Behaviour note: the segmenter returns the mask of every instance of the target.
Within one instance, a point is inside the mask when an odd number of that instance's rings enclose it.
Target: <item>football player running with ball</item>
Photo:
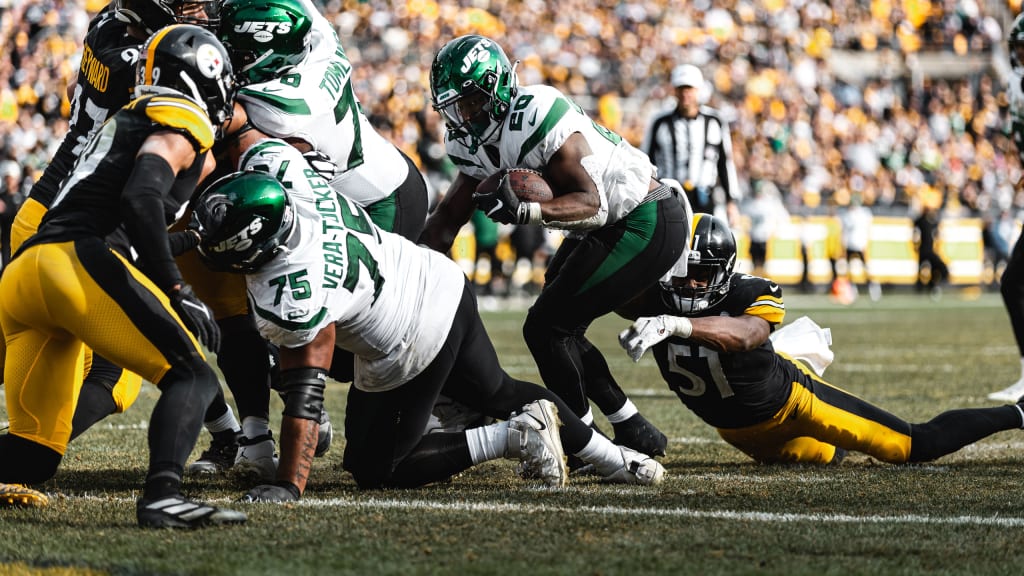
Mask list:
[[[136,69],[135,99],[112,116],[87,143],[33,236],[26,241],[0,279],[0,319],[5,339],[5,390],[11,430],[0,438],[0,483],[37,483],[52,478],[61,462],[72,430],[70,424],[82,378],[83,346],[154,383],[162,391],[149,421],[150,464],[142,495],[137,504],[137,519],[141,527],[184,528],[245,522],[246,515],[187,500],[180,491],[184,466],[202,428],[202,415],[220,386],[200,347],[200,341],[216,352],[221,336],[209,310],[183,281],[172,257],[166,227],[181,213],[202,175],[214,169],[208,153],[221,129],[231,118],[235,85],[226,50],[212,33],[195,25],[178,24],[158,30],[143,46]],[[111,249],[105,239],[122,224],[139,256],[139,268]]]
[[[616,309],[654,283],[677,261],[685,246],[688,207],[678,192],[654,178],[656,172],[648,157],[619,136],[591,120],[581,108],[555,88],[541,85],[519,86],[514,66],[495,40],[471,34],[449,41],[434,57],[431,69],[432,104],[447,124],[446,153],[460,171],[442,201],[429,218],[420,242],[440,251],[448,251],[457,232],[477,206],[492,219],[503,223],[544,226],[568,232],[547,269],[544,287],[529,312],[522,332],[546,386],[557,393],[588,425],[594,422],[588,398],[594,401],[615,429],[615,442],[648,454],[664,454],[667,438],[641,415],[616,382],[601,352],[585,337],[589,325],[596,319]],[[518,167],[540,171],[553,188],[554,199],[544,203],[520,202],[507,186],[478,192],[478,185],[499,170]]]
[[[240,172],[221,178],[199,196],[194,208],[194,224],[204,239],[198,250],[213,267],[243,274],[261,334],[280,348],[284,405],[276,482],[251,489],[246,498],[255,501],[294,501],[304,493],[312,466],[328,371],[337,348],[355,355],[355,386],[362,392],[347,399],[344,465],[361,488],[414,487],[445,479],[480,462],[502,457],[519,459],[526,475],[538,477],[552,487],[567,483],[566,450],[591,463],[607,482],[657,484],[665,473],[660,464],[646,455],[617,446],[581,422],[554,393],[534,384],[515,380],[502,370],[478,313],[472,288],[460,267],[449,258],[377,227],[361,206],[339,194],[289,145],[251,129],[237,139]],[[438,394],[442,393],[478,411],[508,421],[459,432],[424,433]]]
[[[802,363],[776,350],[768,335],[782,322],[785,312],[780,286],[767,279],[733,272],[736,256],[735,238],[724,221],[708,214],[695,214],[686,272],[672,272],[619,313],[637,320],[620,335],[620,343],[635,362],[650,348],[666,383],[695,414],[718,431],[724,440],[760,463],[829,463],[841,461],[848,451],[858,451],[889,463],[923,462],[933,460],[997,432],[1024,427],[1024,411],[1019,404],[989,408],[952,410],[942,413],[926,423],[911,424],[826,382]]]
[[[1000,281],[1000,290],[1007,310],[1017,346],[1021,363],[1021,375],[1018,380],[1006,388],[990,393],[987,399],[1003,402],[1015,402],[1024,397],[1024,242],[1018,240],[1014,246]],[[1011,68],[1008,89],[1010,103],[1009,107],[1013,140],[1017,150],[1020,165],[1024,167],[1024,12],[1015,18],[1009,34],[1008,45]],[[1024,177],[1017,185],[1018,191],[1024,186]]]

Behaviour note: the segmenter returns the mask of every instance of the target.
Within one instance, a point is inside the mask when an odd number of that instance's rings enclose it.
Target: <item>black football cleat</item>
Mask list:
[[[613,424],[615,435],[613,443],[621,446],[625,446],[643,454],[655,456],[662,456],[666,455],[667,440],[666,436],[638,412],[625,421]]]
[[[188,500],[179,495],[175,495],[153,500],[140,499],[137,503],[137,517],[140,528],[151,528],[193,529],[208,526],[239,524],[246,522],[247,516],[241,512],[218,508],[205,504]]]

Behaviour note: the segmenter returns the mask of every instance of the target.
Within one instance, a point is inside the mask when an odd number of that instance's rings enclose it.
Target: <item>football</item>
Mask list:
[[[554,196],[552,189],[539,171],[523,168],[508,168],[496,172],[480,183],[477,188],[477,193],[489,193],[496,190],[503,176],[507,173],[510,180],[510,186],[517,198],[523,201],[543,203],[552,200]]]

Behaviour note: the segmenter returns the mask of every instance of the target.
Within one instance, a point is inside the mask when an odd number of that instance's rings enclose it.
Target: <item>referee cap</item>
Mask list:
[[[671,74],[671,83],[673,87],[695,87],[700,88],[703,84],[703,76],[699,68],[690,64],[686,64],[675,67]]]

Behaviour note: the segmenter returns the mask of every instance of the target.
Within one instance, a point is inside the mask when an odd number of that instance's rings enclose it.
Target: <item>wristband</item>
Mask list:
[[[666,328],[670,330],[673,335],[683,338],[689,338],[692,333],[692,323],[687,317],[680,317],[666,316],[665,319]]]
[[[524,217],[525,215],[525,221],[521,222],[523,224],[540,224],[542,220],[541,204],[537,202],[522,202],[520,210]]]

